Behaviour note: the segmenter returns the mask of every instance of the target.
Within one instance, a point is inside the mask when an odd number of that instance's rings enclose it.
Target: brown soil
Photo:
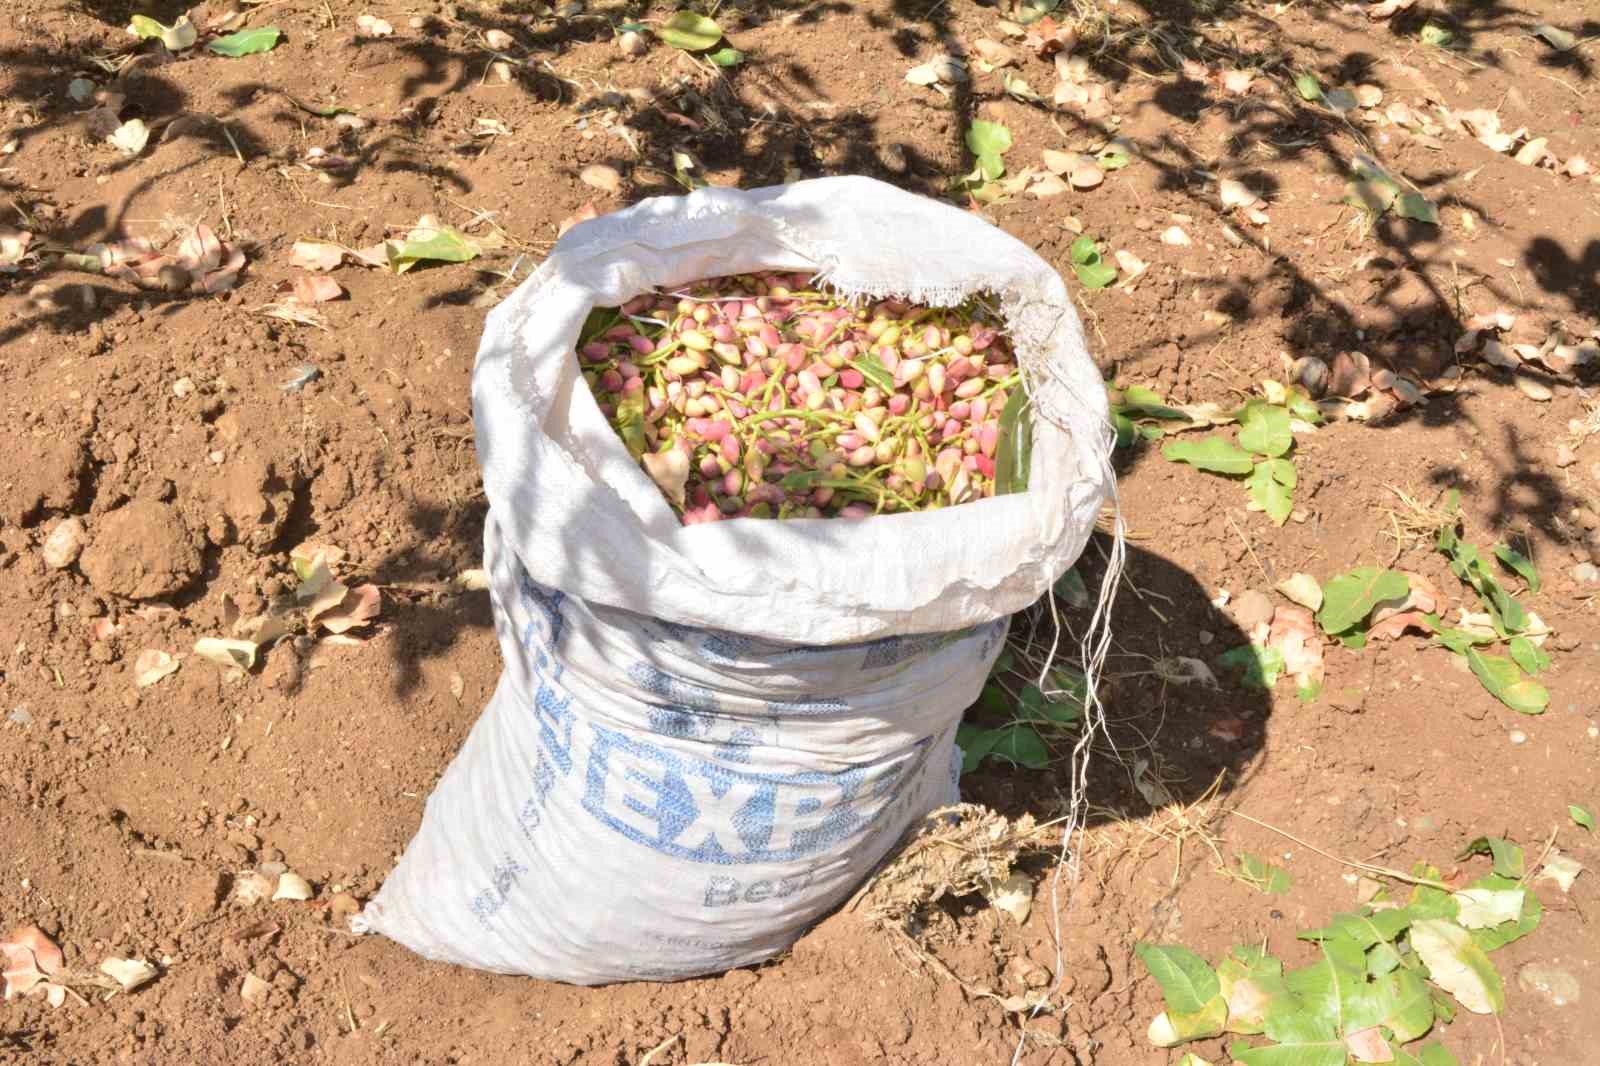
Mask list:
[[[1112,132],[1137,142],[1143,157],[1091,191],[998,204],[986,213],[1063,268],[1077,227],[1153,264],[1134,287],[1079,293],[1094,352],[1107,372],[1187,402],[1237,399],[1293,357],[1362,349],[1379,365],[1434,380],[1471,315],[1505,305],[1520,315],[1511,340],[1538,344],[1556,322],[1579,338],[1600,324],[1600,218],[1592,182],[1525,166],[1458,133],[1432,139],[1305,110],[1282,85],[1286,69],[1313,69],[1326,85],[1370,83],[1411,106],[1494,107],[1568,156],[1595,158],[1593,44],[1560,55],[1528,32],[1544,20],[1592,36],[1558,0],[1461,5],[1445,15],[1468,50],[1451,54],[1416,43],[1427,0],[1387,23],[1318,3],[1272,6],[1133,0],[1108,9],[1146,33],[1119,32],[1090,63],[1120,124],[1009,100],[989,73],[944,97],[901,80],[908,66],[998,32],[996,8],[915,0],[726,3],[717,16],[751,60],[716,84],[662,46],[633,61],[619,53],[600,2],[570,19],[524,1],[397,4],[279,0],[253,17],[286,31],[274,52],[233,60],[193,52],[124,69],[125,110],[157,130],[141,156],[124,157],[87,127],[66,86],[132,49],[126,4],[90,0],[13,3],[0,24],[0,188],[37,247],[166,234],[203,220],[250,258],[234,293],[171,294],[69,269],[51,253],[0,276],[0,919],[41,925],[79,968],[112,954],[159,959],[162,977],[135,993],[52,1011],[37,997],[0,1006],[0,1061],[47,1063],[805,1064],[1010,1062],[1023,1024],[995,1000],[1047,982],[1057,963],[1048,861],[1032,916],[1020,928],[970,897],[927,915],[917,951],[845,910],[769,965],[679,984],[579,989],[424,964],[391,942],[337,931],[352,901],[373,894],[418,823],[425,798],[493,687],[500,667],[485,595],[451,583],[477,562],[485,509],[474,458],[467,381],[486,309],[523,277],[573,211],[677,192],[671,150],[692,150],[712,183],[757,186],[800,176],[864,172],[937,196],[969,166],[961,133],[974,114],[1008,124],[1015,171],[1049,148],[1092,150]],[[1061,885],[1061,995],[1027,1027],[1024,1064],[1166,1062],[1142,1037],[1160,996],[1131,954],[1137,939],[1179,940],[1208,955],[1264,937],[1292,963],[1306,957],[1292,933],[1354,904],[1344,866],[1227,812],[1235,807],[1336,855],[1398,866],[1450,859],[1474,835],[1509,834],[1537,854],[1548,838],[1592,868],[1600,851],[1566,820],[1567,802],[1599,805],[1595,588],[1569,575],[1591,552],[1600,445],[1569,439],[1591,400],[1580,379],[1543,376],[1553,396],[1537,403],[1500,371],[1470,359],[1456,391],[1301,438],[1299,520],[1275,529],[1231,482],[1164,461],[1154,448],[1124,453],[1122,496],[1134,536],[1107,696],[1121,750],[1098,757],[1080,886]],[[1555,630],[1548,713],[1520,718],[1419,638],[1329,653],[1328,683],[1316,701],[1163,683],[1152,658],[1213,655],[1243,639],[1213,597],[1377,562],[1425,574],[1454,606],[1473,604],[1428,545],[1391,539],[1392,484],[1426,499],[1458,486],[1473,541],[1517,540],[1538,560],[1546,587],[1527,601]],[[1542,928],[1494,956],[1509,985],[1504,1023],[1464,1015],[1443,1036],[1464,1062],[1577,1063],[1600,1038],[1594,1012],[1524,991],[1514,974],[1533,959],[1566,967],[1600,1000],[1593,872],[1565,896],[1541,881]],[[377,632],[356,646],[283,639],[242,679],[193,654],[157,685],[135,688],[132,663],[144,648],[186,652],[292,588],[288,549],[310,538],[348,551],[343,576],[384,590]],[[478,262],[395,275],[348,265],[334,275],[350,296],[322,308],[327,330],[264,317],[297,238],[371,244],[426,214],[507,243]],[[1339,203],[1346,161],[1363,149],[1424,190],[1444,213],[1441,229],[1388,216],[1367,233]],[[1011,814],[1059,814],[1066,775],[987,767],[964,780],[967,796]],[[228,900],[241,870],[283,861],[317,886],[313,901],[240,907]],[[1284,861],[1297,880],[1288,897],[1264,897],[1215,869],[1241,849]],[[1271,204],[1266,228],[1224,218],[1202,171],[1243,178]],[[1247,96],[1181,73],[1174,54],[1267,72]],[[47,566],[44,539],[69,515],[87,530],[81,556]],[[1145,758],[1179,803],[1154,813],[1133,784],[1132,762]],[[579,183],[592,162],[621,171],[621,197]],[[358,38],[355,17],[368,9],[395,24],[390,38]],[[289,99],[354,108],[360,127],[306,112]],[[1054,72],[1028,56],[1019,70],[1048,98]],[[351,160],[337,172],[302,165],[314,146]],[[495,28],[514,38],[503,68],[484,42]],[[271,985],[255,1006],[239,997],[247,973]],[[321,375],[298,391],[282,388],[308,363]],[[1211,734],[1223,719],[1243,720],[1238,741]],[[1189,248],[1159,240],[1176,223],[1194,238]],[[192,16],[203,27],[228,5],[206,2]],[[137,5],[170,23],[180,4]]]

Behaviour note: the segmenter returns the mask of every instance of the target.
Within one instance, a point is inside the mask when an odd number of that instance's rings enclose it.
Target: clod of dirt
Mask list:
[[[274,888],[272,880],[257,871],[250,871],[238,876],[234,882],[232,894],[234,899],[244,906],[250,906],[267,899],[272,895]]]
[[[58,436],[13,440],[0,453],[0,520],[9,525],[32,525],[44,512],[67,509],[78,495],[88,463],[88,455],[82,439],[61,440]]]
[[[294,494],[283,486],[273,463],[249,448],[235,454],[221,471],[212,489],[212,494],[240,542],[254,552],[265,551],[276,539],[287,520]]]
[[[93,543],[83,552],[80,563],[83,572],[97,592],[129,599],[151,599],[169,595],[186,587],[200,572],[201,558],[180,518],[170,506],[150,500],[137,500],[107,514],[99,521]]]
[[[82,520],[76,517],[70,517],[61,521],[54,527],[42,546],[41,554],[46,565],[53,569],[65,569],[77,559],[83,548],[86,538],[86,532]]]
[[[1248,633],[1259,625],[1271,623],[1276,608],[1268,594],[1256,590],[1248,590],[1237,597],[1231,608],[1232,616],[1241,629]]]

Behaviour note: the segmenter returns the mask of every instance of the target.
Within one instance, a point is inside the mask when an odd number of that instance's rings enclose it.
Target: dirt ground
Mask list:
[[[24,0],[0,15],[0,225],[32,233],[32,252],[0,275],[0,924],[37,923],[84,969],[113,954],[157,960],[161,976],[138,991],[51,1010],[39,996],[0,1005],[0,1061],[33,1063],[806,1064],[1011,1062],[1112,1066],[1175,1061],[1143,1039],[1161,996],[1131,952],[1137,940],[1181,941],[1208,957],[1264,938],[1292,964],[1311,956],[1292,934],[1355,904],[1350,861],[1451,866],[1464,843],[1486,833],[1600,862],[1566,804],[1600,804],[1598,616],[1600,453],[1590,368],[1509,372],[1455,346],[1474,314],[1513,311],[1506,347],[1600,327],[1600,201],[1574,156],[1600,160],[1594,115],[1598,26],[1558,0],[1418,5],[1382,20],[1329,3],[1125,0],[1083,5],[1083,84],[1104,87],[1104,105],[1050,104],[1055,68],[1011,39],[1018,63],[939,91],[903,80],[910,66],[1003,36],[1004,9],[957,0],[725,2],[716,17],[748,61],[715,77],[663,44],[630,59],[611,27],[671,10],[600,3],[280,0],[240,8],[285,32],[275,50],[235,59],[192,49],[171,57],[123,32],[133,12],[173,22],[181,4]],[[1081,230],[1150,264],[1135,282],[1075,294],[1103,371],[1181,403],[1235,402],[1298,357],[1358,352],[1435,390],[1409,407],[1381,399],[1298,440],[1297,516],[1280,528],[1247,509],[1240,485],[1163,459],[1155,446],[1119,452],[1130,549],[1105,696],[1118,749],[1097,752],[1079,888],[1050,907],[1051,862],[1038,859],[1039,899],[1023,926],[971,897],[934,909],[917,950],[842,911],[770,964],[695,981],[582,989],[425,964],[392,942],[340,931],[352,905],[373,895],[418,824],[425,799],[494,686],[500,666],[486,596],[456,580],[479,563],[486,506],[475,462],[467,385],[485,312],[535,265],[571,214],[681,192],[673,151],[690,151],[707,182],[750,187],[827,174],[867,174],[937,197],[972,166],[962,135],[974,116],[1010,127],[1009,170],[1124,137],[1137,155],[1095,187],[982,208],[1071,278],[1067,249]],[[1428,576],[1450,610],[1476,603],[1427,541],[1408,537],[1397,488],[1426,503],[1459,488],[1469,540],[1519,544],[1544,577],[1527,602],[1553,630],[1546,713],[1519,716],[1419,636],[1327,651],[1327,682],[1316,698],[1164,681],[1155,660],[1214,656],[1243,639],[1220,597],[1372,563]],[[1590,1060],[1600,1033],[1596,878],[1588,872],[1565,894],[1541,880],[1542,927],[1493,957],[1508,983],[1504,1016],[1462,1015],[1442,1036],[1464,1063],[1561,1066]],[[285,638],[238,679],[189,651],[292,589],[289,549],[308,540],[344,549],[343,579],[380,587],[382,615],[348,644]],[[320,325],[269,317],[301,238],[370,246],[426,214],[497,245],[476,261],[395,274],[348,263],[332,274],[348,296],[316,307]],[[236,288],[213,295],[166,291],[84,271],[58,253],[131,237],[166,239],[201,221],[247,258]],[[1366,152],[1438,205],[1438,227],[1387,214],[1370,227],[1340,198],[1354,155]],[[1525,164],[1460,130],[1397,124],[1393,103],[1421,112],[1489,108],[1547,143],[1563,169]],[[1059,814],[1067,773],[985,765],[962,781],[967,797],[1011,814]],[[313,899],[242,907],[230,899],[243,871],[281,862],[312,882]],[[112,147],[69,82],[125,94],[120,114],[154,131],[137,156]],[[1377,86],[1383,103],[1342,115],[1299,99],[1289,78],[1313,71],[1324,86]],[[1217,869],[1243,850],[1283,863],[1296,880],[1287,896],[1266,896]],[[1051,983],[1060,917],[1061,992],[1035,1019],[1007,1012],[997,998]],[[1535,961],[1571,972],[1583,1000],[1557,1004],[1516,976]],[[1265,226],[1219,204],[1217,178],[1240,179],[1265,201]],[[74,515],[88,532],[84,552],[57,568],[45,539]],[[146,648],[185,656],[171,677],[137,688],[135,661]],[[1548,21],[1580,38],[1564,53],[1529,32]],[[591,163],[616,168],[614,195],[579,180]],[[1455,34],[1452,51],[1419,43],[1430,18]],[[1006,96],[1005,76],[1022,75],[1045,103]],[[1154,776],[1174,801],[1154,809],[1138,786]],[[360,32],[359,14],[388,19],[392,36]],[[213,1],[190,13],[205,28],[230,7]],[[253,1004],[240,997],[247,974],[267,983]],[[1194,1050],[1226,1062],[1220,1040]],[[1241,92],[1225,71],[1256,74]]]

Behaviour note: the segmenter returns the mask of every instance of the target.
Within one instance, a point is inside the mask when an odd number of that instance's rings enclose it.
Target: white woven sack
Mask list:
[[[691,976],[757,961],[778,952],[851,892],[916,817],[955,798],[955,725],[981,689],[1013,613],[1039,598],[1081,552],[1111,485],[1105,395],[1059,275],[1023,244],[967,213],[866,178],[832,178],[761,190],[702,189],[684,197],[654,199],[573,228],[542,266],[489,316],[472,383],[478,446],[490,508],[485,547],[495,622],[506,666],[496,692],[428,802],[421,828],[357,927],[382,932],[432,959],[585,984]],[[572,349],[587,312],[662,286],[767,268],[810,271],[847,293],[950,306],[977,292],[994,293],[1025,368],[1036,410],[1029,492],[929,512],[847,520],[738,520],[683,527],[609,426],[583,381]]]

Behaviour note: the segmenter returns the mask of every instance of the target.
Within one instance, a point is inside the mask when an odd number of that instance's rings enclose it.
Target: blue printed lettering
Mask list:
[[[867,829],[895,796],[897,784],[916,776],[928,754],[932,739],[925,739],[887,760],[835,770],[788,774],[763,774],[665,749],[594,724],[582,805],[603,824],[631,840],[674,857],[717,865],[788,861],[819,853]]]

